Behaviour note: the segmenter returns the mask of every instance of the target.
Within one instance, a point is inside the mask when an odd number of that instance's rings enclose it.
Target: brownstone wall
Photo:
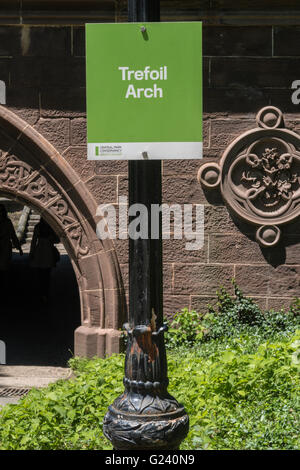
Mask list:
[[[127,194],[127,162],[87,162],[86,155],[84,21],[105,21],[124,20],[126,13],[124,2],[84,2],[67,2],[39,2],[23,0],[21,8],[19,2],[0,2],[0,79],[7,83],[7,106],[32,125],[53,144],[78,173],[91,192],[97,203],[116,203],[118,196]],[[214,1],[190,1],[162,2],[162,20],[204,20],[203,46],[204,60],[204,162],[217,160],[230,142],[244,131],[255,127],[255,115],[261,107],[271,104],[280,107],[285,114],[286,126],[300,133],[300,107],[291,103],[291,83],[300,77],[300,11],[298,2],[277,1],[239,2],[239,10],[236,2]],[[257,244],[251,227],[233,220],[217,194],[204,192],[197,180],[197,173],[202,161],[163,161],[163,202],[205,204],[205,242],[202,251],[185,251],[183,241],[164,240],[164,296],[165,314],[170,315],[185,305],[204,311],[209,303],[214,302],[216,289],[221,285],[231,288],[230,280],[234,277],[245,293],[255,297],[264,308],[287,306],[293,297],[300,294],[300,226],[298,222],[289,228],[279,247],[272,250],[262,249]],[[115,241],[126,288],[128,286],[128,242]]]

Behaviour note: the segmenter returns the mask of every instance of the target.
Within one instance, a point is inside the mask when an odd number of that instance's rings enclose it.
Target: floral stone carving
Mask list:
[[[243,134],[230,144],[224,153],[219,164],[213,163],[207,163],[200,168],[198,178],[202,185],[208,189],[219,188],[225,202],[236,215],[244,220],[257,226],[256,237],[258,242],[264,246],[273,246],[278,243],[281,233],[281,226],[290,222],[300,215],[300,136],[293,132],[284,128],[282,114],[280,110],[272,106],[261,109],[256,118],[258,127]]]

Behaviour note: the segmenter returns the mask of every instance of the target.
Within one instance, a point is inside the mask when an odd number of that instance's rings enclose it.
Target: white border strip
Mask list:
[[[143,160],[166,159],[198,159],[202,158],[202,142],[149,142],[144,143],[141,142],[137,143],[88,143],[88,160]]]

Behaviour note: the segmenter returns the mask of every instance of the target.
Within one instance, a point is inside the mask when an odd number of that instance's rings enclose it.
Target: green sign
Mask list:
[[[202,154],[202,24],[199,22],[173,23],[86,24],[87,111],[88,131],[88,160],[138,159],[168,159],[201,158]]]

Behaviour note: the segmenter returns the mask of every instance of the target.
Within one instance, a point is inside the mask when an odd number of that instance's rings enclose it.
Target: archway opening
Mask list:
[[[18,201],[34,206],[60,237],[70,257],[77,280],[80,293],[81,315],[81,324],[75,331],[75,355],[92,357],[97,355],[103,357],[120,351],[121,341],[121,333],[120,329],[126,318],[126,307],[124,287],[119,264],[113,241],[109,239],[99,240],[96,234],[97,213],[97,203],[80,177],[56,149],[36,130],[7,108],[0,106],[0,191]]]
[[[24,253],[22,257],[17,250],[13,250],[12,260],[7,275],[6,289],[5,296],[8,301],[2,302],[0,330],[0,339],[6,344],[6,365],[66,366],[68,360],[74,353],[74,332],[81,324],[79,289],[76,277],[69,257],[62,243],[58,243],[57,247],[60,253],[60,258],[55,268],[51,270],[49,289],[47,300],[39,298],[35,284],[36,279],[29,261],[29,254],[34,225],[39,221],[41,214],[40,210],[30,202],[21,200],[6,193],[0,193],[0,202],[4,204],[7,209],[8,215],[12,221],[17,235],[20,240]],[[55,229],[51,220],[46,220]]]

